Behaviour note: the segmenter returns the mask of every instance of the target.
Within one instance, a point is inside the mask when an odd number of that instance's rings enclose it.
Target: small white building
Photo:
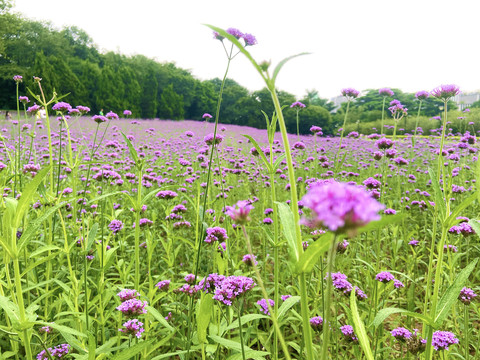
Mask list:
[[[475,102],[480,100],[480,91],[474,91],[476,92],[462,93],[461,93],[453,98],[459,109],[459,110],[463,111],[465,109],[469,107]]]

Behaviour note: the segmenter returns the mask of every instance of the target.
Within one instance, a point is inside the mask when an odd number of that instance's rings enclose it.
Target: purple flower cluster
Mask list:
[[[452,332],[446,331],[435,331],[433,334],[432,342],[432,346],[438,351],[445,350],[449,350],[449,346],[455,344],[459,343],[459,341]]]
[[[228,306],[232,306],[232,301],[237,297],[252,289],[256,285],[252,278],[242,276],[228,276],[223,279],[220,283],[216,285],[213,298],[216,300],[221,302]]]
[[[459,94],[460,93],[460,89],[455,85],[451,84],[447,85],[442,85],[434,89],[431,93],[432,96],[443,101],[447,101],[451,98]]]
[[[299,108],[304,108],[307,106],[299,101],[297,101],[293,103],[290,106],[290,108],[301,109]]]
[[[133,317],[139,315],[148,313],[147,312],[147,308],[146,310],[147,302],[146,301],[142,301],[135,298],[124,301],[116,309],[122,312],[125,316],[129,317]]]
[[[247,254],[243,256],[242,261],[242,262],[248,266],[258,265],[258,263],[256,260],[256,256],[252,254]]]
[[[155,196],[158,198],[165,199],[167,200],[172,199],[178,196],[178,195],[176,192],[168,190],[162,190],[164,191],[159,191]]]
[[[262,299],[258,301],[257,300],[257,304],[261,307],[261,309],[266,315],[270,315],[270,313],[268,309],[267,300],[267,299]],[[268,299],[268,304],[271,306],[269,307],[274,307],[275,303],[274,300],[270,299]]]
[[[407,329],[403,327],[399,327],[397,328],[396,328],[391,331],[391,335],[398,340],[402,342],[405,342],[412,337],[412,333]]]
[[[302,200],[305,207],[312,210],[312,218],[303,222],[311,227],[325,227],[334,232],[354,232],[356,228],[363,226],[372,221],[381,219],[377,213],[385,207],[369,195],[370,194],[358,186],[337,182],[330,182],[319,185],[312,186]]]
[[[59,102],[54,105],[53,104],[52,110],[65,114],[66,113],[72,109],[72,106],[69,104],[65,102]]]
[[[316,135],[323,135],[322,128],[318,126],[313,125],[312,127],[311,125],[310,132],[311,132]]]
[[[349,98],[353,99],[358,97],[360,93],[359,91],[352,88],[345,88],[341,90],[341,94],[346,97]]]
[[[245,200],[240,200],[233,206],[227,206],[225,211],[226,215],[230,216],[235,223],[239,225],[245,224],[251,220],[249,216],[250,211],[254,208],[249,201]]]
[[[430,94],[426,91],[418,91],[415,95],[415,97],[419,100],[424,100],[428,98]]]
[[[386,97],[389,96],[387,97],[392,97],[394,94],[394,92],[389,88],[383,88],[379,89],[379,95]]]
[[[112,234],[117,234],[119,231],[123,229],[123,225],[122,221],[115,219],[113,220],[112,220],[108,226],[108,228],[114,233]]]
[[[460,235],[464,235],[462,236],[466,237],[470,235],[475,234],[475,232],[471,226],[466,222],[461,222],[460,224],[453,226],[448,230],[449,232],[450,233]]]
[[[219,227],[215,227],[211,228],[207,228],[206,233],[208,234],[207,235],[204,241],[208,243],[217,242],[222,242],[228,239],[226,229]]]
[[[321,331],[323,327],[323,318],[320,316],[315,316],[310,319],[310,324],[312,328],[316,331]]]
[[[395,278],[390,272],[384,271],[382,272],[381,272],[376,275],[376,280],[382,283],[387,283],[395,280]]]
[[[358,339],[355,335],[353,327],[350,325],[344,325],[340,327],[340,329],[342,333],[346,338],[348,341],[353,342],[354,342],[358,341]]]
[[[208,145],[212,145],[215,146],[219,144],[223,141],[224,138],[223,135],[219,134],[214,135],[213,133],[209,133],[211,134],[207,134],[204,138],[204,142]]]
[[[383,150],[391,148],[394,144],[395,143],[391,140],[387,138],[382,138],[378,140],[377,140],[375,144],[379,149]]]
[[[133,289],[122,289],[117,295],[121,299],[119,300],[124,301],[136,298],[140,296],[140,294],[137,290]]]
[[[131,319],[126,322],[123,325],[124,328],[118,330],[128,335],[134,335],[139,339],[140,339],[143,332],[145,331],[143,327],[143,323],[141,322],[137,319]]]
[[[52,348],[48,348],[48,352],[52,358],[61,358],[65,355],[68,355],[71,349],[72,349],[70,345],[68,344],[62,344]],[[36,357],[37,360],[47,360],[50,358],[45,350],[42,350]]]
[[[160,281],[155,285],[159,290],[164,291],[168,291],[171,281],[169,280],[164,280]]]
[[[468,305],[474,300],[477,295],[471,288],[464,287],[461,291],[458,297],[459,300],[466,305]]]

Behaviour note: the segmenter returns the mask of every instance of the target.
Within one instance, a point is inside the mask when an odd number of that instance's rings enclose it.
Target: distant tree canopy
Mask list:
[[[86,32],[74,26],[56,30],[51,24],[29,20],[11,12],[12,0],[0,0],[0,90],[0,109],[15,109],[16,105],[14,75],[22,75],[24,80],[20,85],[21,95],[28,95],[27,87],[34,91],[33,76],[41,77],[43,89],[50,95],[55,90],[59,95],[70,94],[64,99],[74,105],[89,106],[94,114],[100,110],[116,112],[121,115],[125,109],[130,109],[136,118],[186,119],[201,120],[204,113],[214,114],[221,85],[220,78],[202,81],[197,79],[187,70],[181,69],[173,63],[160,63],[141,55],[127,56],[112,52],[101,53]],[[263,128],[267,127],[262,110],[269,116],[273,115],[274,108],[270,93],[266,88],[251,92],[230,78],[225,83],[219,122]],[[307,106],[299,112],[300,133],[307,134],[312,125],[321,126],[325,134],[332,134],[344,120],[345,102],[338,110],[330,100],[319,98],[318,91],[311,88],[301,100],[286,91],[277,90],[281,105],[285,106],[284,115],[288,132],[296,133],[296,111],[288,107],[298,99]],[[383,98],[374,88],[351,103],[348,123],[360,123],[373,122],[381,119]],[[415,116],[419,103],[413,94],[393,89],[395,96],[386,99],[385,110],[386,119],[390,115],[387,109],[391,100],[398,99],[409,109],[409,116]],[[422,103],[421,115],[434,116],[441,114],[443,103],[430,98]],[[455,109],[455,103],[450,103],[448,109]]]

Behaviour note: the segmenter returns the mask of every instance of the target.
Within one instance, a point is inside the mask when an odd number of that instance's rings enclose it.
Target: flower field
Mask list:
[[[218,124],[207,114],[205,122],[148,120],[121,118],[113,112],[91,116],[87,107],[73,107],[62,99],[35,99],[47,107],[46,119],[34,117],[41,108],[24,98],[25,111],[18,111],[18,117],[1,123],[0,183],[2,187],[0,245],[3,258],[0,275],[0,359],[230,359],[480,359],[478,240],[477,146],[474,125],[464,134],[448,134],[446,102],[458,88],[443,85],[430,94],[445,102],[444,126],[430,136],[415,134],[400,137],[339,132],[337,137],[323,137],[321,127],[312,126],[312,135],[286,134],[279,106],[274,116],[266,115],[268,130]],[[397,122],[407,111],[397,100],[389,111]],[[217,31],[237,46],[239,33]],[[344,88],[343,94],[351,102],[359,94]],[[246,46],[257,42],[248,34]],[[301,122],[301,108],[298,104],[297,120]]]

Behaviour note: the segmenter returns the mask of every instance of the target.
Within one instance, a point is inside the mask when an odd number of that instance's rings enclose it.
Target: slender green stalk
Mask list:
[[[238,320],[239,326],[239,333],[241,345],[242,359],[245,360],[246,360],[244,345],[244,341],[242,333],[242,325],[241,318],[242,308],[241,310],[242,305],[240,304],[238,304],[237,309]]]
[[[138,291],[140,291],[139,287],[140,283],[140,251],[139,253],[140,247],[140,221],[142,202],[141,194],[142,186],[142,168],[140,164],[137,164],[138,169],[137,178],[138,176],[137,197],[137,204],[136,202],[137,207],[135,210],[135,251],[134,249],[135,255],[135,281],[134,288]]]
[[[296,112],[296,117],[297,133],[297,141],[300,141],[299,132],[299,109],[297,109]]]
[[[263,296],[266,301],[268,312],[272,321],[274,325],[274,328],[277,333],[280,342],[285,356],[287,360],[291,360],[288,349],[283,336],[281,332],[276,313],[275,313],[268,300],[268,295],[267,291],[260,274],[258,267],[254,261],[252,263],[257,280],[258,284],[260,287]],[[252,248],[248,234],[244,225],[242,225],[242,230],[246,241],[247,249],[249,254],[253,254]]]
[[[467,360],[470,358],[469,343],[469,314],[466,303],[465,305],[464,303],[464,327],[465,347],[465,359]]]
[[[327,287],[325,297],[324,321],[323,324],[323,339],[321,357],[322,360],[326,360],[328,355],[328,351],[330,331],[330,324],[329,326],[330,318],[330,311],[332,288],[332,274],[334,265],[336,245],[336,234],[333,239],[329,250],[327,262]]]
[[[278,116],[278,121],[281,132],[286,158],[288,168],[289,180],[291,187],[290,191],[291,195],[291,207],[294,217],[296,241],[296,247],[299,251],[303,251],[301,230],[300,227],[300,219],[298,209],[298,201],[295,176],[291,151],[284,119],[282,111],[277,94],[273,85],[269,90],[271,94],[277,116]],[[305,276],[302,272],[298,277],[300,287],[301,305],[301,310],[304,340],[306,352],[306,360],[314,360],[313,347],[313,341],[309,319],[308,296]]]
[[[416,143],[417,137],[417,132],[419,119],[421,110],[422,100],[419,101],[419,106],[416,119],[415,126],[414,136],[412,138],[412,146],[414,147]]]
[[[337,160],[338,156],[340,153],[345,130],[346,123],[349,110],[350,100],[350,98],[348,98],[347,103],[347,107],[345,112],[341,135],[338,149],[335,156],[335,173],[338,164]]]
[[[383,100],[382,111],[381,128],[381,135],[385,134],[384,133],[384,123],[385,107],[386,98],[384,95]]]
[[[20,319],[21,323],[26,323],[27,321],[23,297],[23,292],[21,282],[21,275],[18,256],[13,259],[15,277],[14,277],[18,307],[19,311]],[[32,331],[26,328],[23,331],[23,343],[26,355],[26,360],[33,360],[30,344],[30,332]]]

